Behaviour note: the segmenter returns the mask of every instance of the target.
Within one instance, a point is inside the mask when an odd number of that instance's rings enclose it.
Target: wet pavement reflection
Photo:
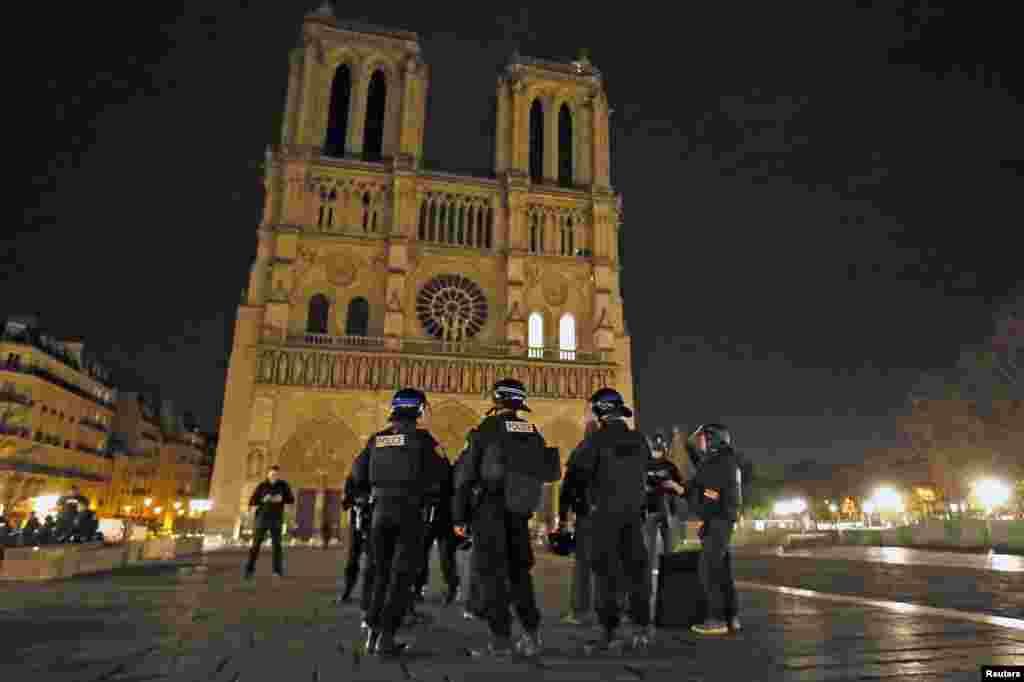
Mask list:
[[[1007,572],[1024,572],[1024,556],[993,553],[964,553],[896,547],[867,547],[835,546],[814,548],[786,549],[775,547],[754,549],[750,548],[741,548],[740,553],[795,557],[851,560],[910,566],[915,565],[956,567]]]

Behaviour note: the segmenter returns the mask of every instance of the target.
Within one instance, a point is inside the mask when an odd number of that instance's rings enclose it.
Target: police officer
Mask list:
[[[631,639],[634,647],[645,648],[655,635],[650,623],[650,594],[648,561],[643,536],[643,517],[646,501],[645,483],[649,448],[645,437],[628,426],[624,419],[633,416],[617,390],[603,387],[590,398],[591,409],[599,424],[599,430],[585,439],[566,472],[566,484],[582,490],[591,506],[590,519],[594,529],[593,540],[592,569],[596,579],[597,611],[604,635],[591,646],[603,650],[622,645],[615,636],[620,624],[619,594],[628,591],[630,616],[636,630]]]
[[[674,542],[674,520],[677,510],[677,498],[660,486],[661,481],[672,480],[679,484],[683,483],[678,467],[667,457],[668,443],[664,433],[659,431],[654,433],[651,439],[651,456],[647,463],[647,498],[644,534],[650,569],[648,573],[649,579],[658,565],[658,542],[660,538],[663,553],[673,552]]]
[[[530,411],[526,404],[527,394],[522,383],[513,379],[503,379],[494,385],[492,395],[494,406],[478,427],[469,433],[455,486],[453,505],[453,519],[458,535],[465,535],[467,524],[472,521],[473,543],[471,572],[474,584],[479,580],[482,605],[493,638],[486,649],[471,652],[475,655],[506,656],[512,654],[510,601],[524,630],[515,648],[523,655],[532,656],[539,653],[541,644],[538,632],[540,621],[531,575],[534,559],[528,521],[533,512],[510,511],[518,491],[510,491],[508,474],[524,460],[542,459],[545,455],[545,442],[534,426],[520,417],[519,412]],[[495,468],[501,461],[508,469],[503,473],[497,472]],[[480,491],[474,508],[474,490]]]
[[[458,539],[455,535],[451,517],[453,476],[453,467],[444,454],[438,454],[437,468],[446,473],[439,486],[427,492],[428,523],[425,530],[424,555],[423,564],[417,580],[414,593],[418,601],[422,601],[425,589],[429,581],[430,557],[431,550],[435,543],[438,548],[439,560],[442,576],[447,588],[444,600],[446,606],[451,604],[454,600],[458,589],[459,579],[455,563],[455,555]]]
[[[684,486],[672,481],[664,482],[663,486],[679,495],[685,495],[703,523],[700,532],[702,550],[699,569],[701,582],[708,603],[708,615],[704,623],[692,626],[694,631],[701,634],[726,634],[730,631],[738,631],[741,627],[738,617],[738,602],[732,569],[732,559],[729,545],[742,503],[742,462],[738,454],[733,450],[731,433],[723,424],[706,424],[699,427],[687,440],[687,449],[698,466],[694,477]]]
[[[580,481],[568,475],[568,471],[575,471],[577,452],[584,446],[582,441],[569,456],[567,467],[567,474],[562,482],[559,493],[558,529],[561,533],[568,529],[568,515],[571,510],[574,516],[574,532],[575,548],[574,557],[573,588],[569,613],[561,622],[578,626],[587,622],[593,611],[593,586],[591,561],[592,549],[592,526],[590,516],[590,507]],[[585,438],[590,436],[598,430],[597,420],[588,420],[585,429]]]
[[[351,473],[345,481],[342,506],[349,514],[349,532],[348,553],[344,572],[345,582],[344,591],[338,598],[337,602],[348,602],[359,576],[361,561],[366,551],[366,544],[368,529],[361,525],[361,520],[360,516],[368,502],[368,497],[364,495],[357,496]],[[364,579],[364,592],[366,588],[366,583]]]
[[[471,525],[467,524],[457,528],[453,526],[453,532],[456,532],[458,555],[457,561],[460,569],[460,581],[459,598],[464,607],[463,617],[466,621],[484,617],[479,577],[474,573],[475,564]],[[453,468],[453,496],[454,494],[454,482],[467,480],[471,452],[467,446],[458,457]],[[467,495],[469,512],[466,518],[471,518],[471,512],[478,506],[483,487],[479,484],[472,485]]]
[[[367,627],[366,652],[372,654],[395,655],[405,648],[405,644],[395,641],[395,634],[409,608],[413,584],[420,566],[424,533],[423,507],[425,492],[442,475],[436,468],[437,442],[428,431],[417,429],[416,422],[426,407],[426,396],[419,390],[406,388],[396,392],[391,403],[390,427],[372,436],[353,465],[352,478],[357,494],[372,494],[374,504],[370,540],[371,564],[374,572],[372,594],[365,620]]]

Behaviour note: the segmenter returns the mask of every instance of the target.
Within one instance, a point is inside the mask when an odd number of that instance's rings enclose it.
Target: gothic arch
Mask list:
[[[430,409],[425,425],[444,448],[450,460],[454,462],[462,450],[468,432],[479,423],[481,415],[459,401],[450,400]]]
[[[543,98],[538,95],[532,101],[529,108],[528,125],[528,142],[529,146],[528,169],[530,180],[538,184],[544,177],[545,115]]]
[[[317,293],[310,298],[308,305],[308,310],[306,328],[306,332],[312,334],[327,334],[329,328],[330,306],[330,301],[328,297],[321,293]]]
[[[389,89],[395,87],[396,83],[389,75],[389,70],[383,66],[373,66],[369,74],[366,91],[365,121],[363,147],[363,156],[365,161],[379,161],[383,159],[385,131],[388,120],[388,109]]]
[[[556,108],[557,116],[558,145],[557,150],[558,174],[558,185],[565,187],[572,187],[574,183],[575,140],[574,131],[576,124],[576,116],[568,101],[564,101]]]
[[[334,67],[328,92],[329,102],[327,116],[325,138],[323,152],[325,156],[336,157],[344,157],[346,149],[348,132],[351,126],[352,97],[354,89],[356,72],[352,65],[345,60]]]
[[[325,486],[332,489],[342,489],[345,479],[350,472],[354,459],[363,446],[349,426],[339,419],[330,418],[309,420],[299,425],[281,448],[279,462],[282,477],[289,482],[293,489],[306,488],[319,489]]]

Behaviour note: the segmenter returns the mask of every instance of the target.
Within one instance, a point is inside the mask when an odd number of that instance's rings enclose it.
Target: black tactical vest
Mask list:
[[[415,431],[402,432],[390,429],[379,433],[372,438],[369,459],[369,477],[374,497],[422,497],[424,493],[424,484],[423,477],[427,455],[423,438]]]

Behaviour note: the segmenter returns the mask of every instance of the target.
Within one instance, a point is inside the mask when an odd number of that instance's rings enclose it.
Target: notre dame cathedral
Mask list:
[[[622,201],[609,184],[609,108],[600,73],[585,57],[562,63],[514,55],[497,79],[497,119],[493,173],[488,178],[427,171],[421,167],[429,73],[415,33],[342,23],[326,5],[303,21],[301,46],[292,51],[280,143],[266,150],[265,202],[256,258],[237,314],[207,528],[212,533],[236,533],[250,494],[270,464],[277,463],[297,493],[294,531],[315,536],[324,521],[338,526],[342,484],[367,437],[386,423],[392,392],[407,385],[424,389],[432,406],[422,423],[439,438],[451,459],[457,456],[468,432],[490,407],[489,390],[496,379],[515,376],[528,386],[533,421],[565,458],[582,437],[588,397],[600,386],[613,386],[633,402],[630,338],[624,326],[618,248]],[[540,511],[550,513],[556,501],[553,489]]]

